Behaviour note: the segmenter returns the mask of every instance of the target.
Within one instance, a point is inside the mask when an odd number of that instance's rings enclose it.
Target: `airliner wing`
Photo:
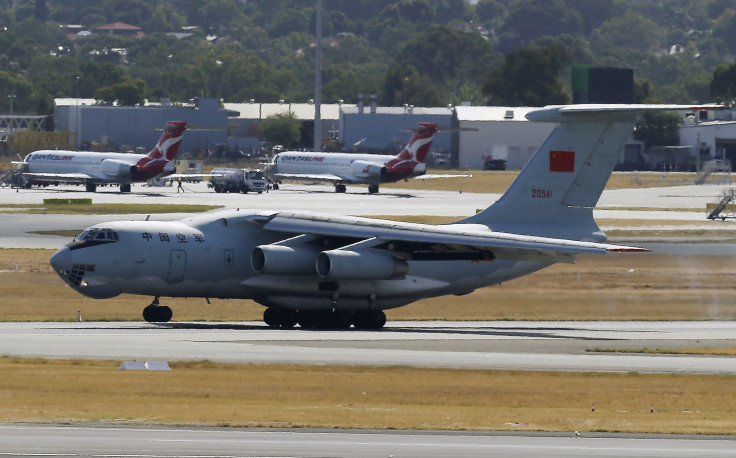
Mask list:
[[[448,178],[468,178],[472,177],[472,174],[426,174],[417,176],[411,178],[416,179],[421,179],[419,180],[425,179]]]
[[[61,181],[91,180],[99,180],[99,177],[90,174],[82,173],[36,173],[24,172],[23,175],[29,177],[40,180]]]
[[[476,261],[498,259],[508,259],[565,262],[574,262],[574,255],[582,253],[631,252],[649,251],[641,248],[593,242],[586,242],[491,231],[486,226],[469,224],[431,225],[398,222],[356,217],[337,216],[302,212],[278,212],[265,219],[264,230],[297,234],[307,234],[325,244],[333,243],[334,247],[355,250],[367,249],[382,250],[396,257],[413,260],[465,260]]]
[[[304,180],[327,181],[351,181],[350,179],[333,174],[305,174],[283,173],[276,173],[275,176],[280,179]]]
[[[225,174],[212,173],[190,174],[186,173],[182,174],[178,174],[170,174],[160,178],[167,180],[173,180],[181,178],[184,179],[200,178],[217,177],[221,177]]]

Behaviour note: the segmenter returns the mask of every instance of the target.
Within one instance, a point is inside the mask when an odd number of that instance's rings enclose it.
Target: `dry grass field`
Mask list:
[[[13,375],[0,378],[0,422],[86,422],[236,426],[354,428],[579,431],[614,431],[713,434],[733,434],[736,429],[736,377],[720,376],[502,371],[273,365],[235,365],[207,363],[173,363],[171,372],[119,371],[117,361],[73,361],[0,358],[0,373]]]
[[[381,189],[421,189],[502,194],[520,172],[518,170],[494,171],[471,170],[467,171],[432,169],[428,170],[427,174],[472,174],[472,177],[458,178],[416,179],[381,185]],[[660,172],[614,172],[606,185],[606,189],[639,188],[674,186],[689,184],[693,184],[696,177],[696,173],[668,173],[664,174]]]
[[[389,320],[426,320],[433,319],[466,320],[669,320],[736,319],[736,291],[733,287],[733,259],[728,256],[680,256],[645,253],[641,254],[616,254],[580,256],[577,264],[561,264],[521,278],[460,297],[450,296],[424,300],[387,312]],[[143,307],[150,303],[151,298],[144,296],[122,295],[108,300],[93,300],[80,295],[64,284],[47,263],[53,250],[0,250],[0,289],[3,293],[0,321],[76,320],[79,308],[85,320],[140,320]],[[248,300],[213,300],[210,306],[202,299],[162,299],[162,303],[172,306],[176,321],[204,320],[217,321],[261,320],[264,308]]]

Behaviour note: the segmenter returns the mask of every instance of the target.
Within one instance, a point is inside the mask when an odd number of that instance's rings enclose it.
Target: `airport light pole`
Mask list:
[[[315,109],[313,138],[313,151],[321,151],[321,139],[322,135],[321,130],[321,67],[322,23],[322,0],[317,0],[316,15],[316,44],[315,53],[315,92],[314,101]]]

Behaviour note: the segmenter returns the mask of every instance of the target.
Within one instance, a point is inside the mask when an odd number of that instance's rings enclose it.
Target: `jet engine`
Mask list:
[[[104,174],[108,176],[119,177],[130,177],[136,170],[136,166],[118,160],[112,159],[106,159],[102,161],[101,168]]]
[[[356,160],[351,163],[351,172],[354,176],[359,177],[367,178],[372,177],[378,178],[382,176],[386,173],[386,168],[374,163],[366,161]]]
[[[252,252],[251,257],[251,265],[256,272],[264,274],[289,275],[314,275],[315,269],[315,260],[317,255],[320,251],[316,248],[301,246],[265,245],[257,246]]]
[[[405,260],[396,258],[387,254],[365,251],[331,250],[318,253],[316,264],[317,274],[323,278],[337,280],[345,279],[367,280],[390,279],[403,277],[409,270],[408,264]]]

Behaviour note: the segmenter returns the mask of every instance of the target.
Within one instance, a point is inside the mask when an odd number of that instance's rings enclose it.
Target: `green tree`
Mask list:
[[[610,48],[614,48],[618,47],[646,52],[656,49],[659,45],[658,38],[660,35],[660,28],[652,21],[628,10],[624,15],[614,17],[605,22],[592,33],[590,41],[591,50],[597,53],[601,53]]]
[[[413,66],[395,66],[390,68],[384,81],[382,103],[388,106],[412,105],[417,106],[438,106],[446,103],[437,87],[433,85],[428,77],[420,75]]]
[[[679,127],[681,126],[682,120],[679,114],[670,112],[647,112],[637,121],[633,135],[634,139],[644,142],[647,149],[653,146],[674,146],[679,145]]]
[[[482,90],[489,98],[489,104],[496,105],[519,106],[542,106],[550,104],[563,104],[569,102],[569,97],[559,80],[559,76],[564,67],[571,63],[562,45],[552,45],[544,48],[538,47],[519,48],[508,53],[501,68],[492,70],[488,75]]]
[[[583,22],[579,13],[566,5],[563,0],[520,0],[511,4],[508,16],[501,30],[500,39],[500,49],[505,52],[522,45],[528,45],[538,38],[544,36],[556,36],[562,34],[577,36],[583,35]]]
[[[500,18],[506,11],[506,6],[500,0],[479,0],[475,7],[475,12],[481,22],[488,23]]]
[[[286,114],[276,114],[268,117],[258,124],[260,136],[261,137],[276,144],[280,144],[286,147],[292,147],[300,142],[301,138],[300,127],[300,123],[293,112]]]
[[[435,25],[406,43],[395,59],[396,65],[413,66],[419,74],[427,77],[436,85],[440,87],[458,87],[465,82],[475,82],[478,86],[482,85],[484,75],[496,64],[500,64],[501,58],[479,34],[460,31],[444,26]]]
[[[715,101],[731,103],[736,99],[736,62],[730,65],[722,64],[716,67],[713,73],[713,77],[710,86],[710,94]]]
[[[122,82],[105,87],[100,88],[95,91],[95,98],[101,100],[106,103],[111,104],[116,102],[121,105],[130,105],[143,104],[145,101],[145,82],[141,79],[132,79],[125,76]]]

